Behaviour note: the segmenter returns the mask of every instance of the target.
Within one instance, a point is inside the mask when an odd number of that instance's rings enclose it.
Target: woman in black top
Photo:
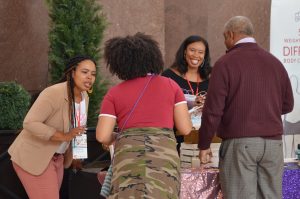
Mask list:
[[[205,39],[197,35],[193,35],[186,38],[182,43],[177,51],[175,59],[172,65],[162,73],[162,76],[168,77],[174,80],[181,88],[187,100],[194,128],[197,129],[200,127],[201,119],[201,111],[204,103],[206,91],[207,91],[209,82],[209,76],[212,69],[210,65],[210,56],[208,43]],[[180,145],[183,141],[183,136],[176,136],[177,142],[177,149],[179,152]]]

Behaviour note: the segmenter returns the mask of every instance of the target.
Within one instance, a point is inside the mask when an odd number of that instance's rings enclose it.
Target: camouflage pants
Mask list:
[[[179,198],[180,186],[180,162],[176,147],[176,140],[174,136],[174,132],[170,129],[152,128],[132,128],[123,132],[118,139],[115,146],[115,154],[113,166],[112,188],[110,198],[139,199],[143,198],[148,199],[161,199],[168,198],[175,199]]]

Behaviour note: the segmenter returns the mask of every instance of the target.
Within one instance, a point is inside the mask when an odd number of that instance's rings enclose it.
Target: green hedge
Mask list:
[[[23,120],[29,108],[30,104],[31,97],[29,93],[20,85],[15,82],[0,82],[0,129],[18,129],[22,128],[22,126]]]
[[[105,15],[103,13],[101,5],[95,0],[46,0],[49,10],[50,24],[50,28],[48,37],[50,45],[49,48],[49,53],[50,73],[51,83],[55,83],[62,77],[64,68],[67,60],[76,55],[88,55],[98,62],[101,57],[100,46],[104,36],[104,31],[107,24]],[[97,124],[100,103],[105,93],[106,93],[109,82],[100,76],[100,67],[98,69],[96,81],[93,87],[93,92],[90,96],[89,110],[87,125],[91,127]]]

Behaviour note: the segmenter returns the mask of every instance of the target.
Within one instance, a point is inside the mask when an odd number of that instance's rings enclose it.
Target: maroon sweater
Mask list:
[[[199,130],[199,140],[198,144],[199,148],[203,150],[209,148],[212,139],[215,133],[223,139],[250,137],[264,137],[276,139],[281,139],[283,129],[281,115],[292,111],[294,102],[292,90],[288,74],[281,62],[271,54],[260,47],[255,43],[240,43],[232,48],[216,62],[212,72],[206,101],[203,110],[201,127]]]

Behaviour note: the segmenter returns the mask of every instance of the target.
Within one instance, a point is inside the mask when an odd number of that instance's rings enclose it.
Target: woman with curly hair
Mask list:
[[[105,145],[109,145],[115,142],[115,150],[112,169],[113,170],[112,185],[109,198],[179,198],[180,186],[180,163],[178,154],[176,150],[176,140],[172,129],[175,124],[180,133],[184,135],[188,134],[191,130],[191,124],[185,99],[180,87],[171,79],[159,76],[163,69],[163,59],[157,43],[150,36],[140,33],[138,33],[133,36],[120,37],[112,38],[105,43],[105,50],[104,55],[109,69],[112,74],[116,74],[123,82],[111,88],[103,99],[96,131],[97,140]],[[113,132],[116,122],[121,132],[116,136]]]

